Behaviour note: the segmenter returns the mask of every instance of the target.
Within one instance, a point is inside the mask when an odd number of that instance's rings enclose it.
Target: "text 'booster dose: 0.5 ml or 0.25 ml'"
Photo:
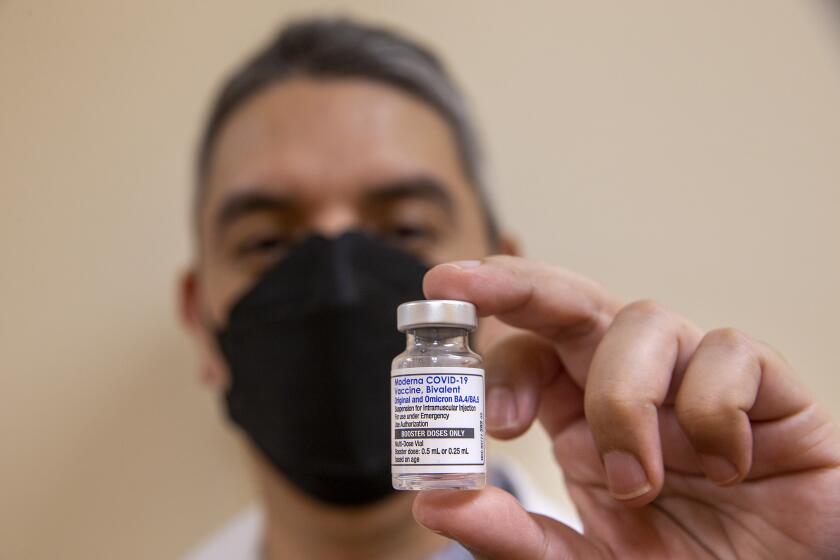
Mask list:
[[[393,360],[391,377],[392,477],[393,487],[398,490],[479,489],[484,487],[486,476],[485,441],[485,380],[481,357],[469,348],[469,333],[477,327],[477,312],[473,303],[451,300],[422,300],[401,304],[397,311],[398,330],[407,334],[407,349]]]

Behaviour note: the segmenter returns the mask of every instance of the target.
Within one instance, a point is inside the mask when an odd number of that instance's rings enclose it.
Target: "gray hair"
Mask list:
[[[491,243],[495,246],[498,240],[498,228],[486,190],[480,142],[472,122],[465,99],[442,63],[430,50],[417,42],[384,28],[366,25],[344,18],[314,18],[291,23],[280,30],[276,37],[227,78],[212,107],[199,147],[197,166],[196,212],[203,204],[207,170],[215,141],[224,123],[244,102],[267,87],[297,76],[318,77],[354,77],[380,82],[403,91],[428,104],[442,115],[452,131],[463,170],[476,192],[482,208]]]

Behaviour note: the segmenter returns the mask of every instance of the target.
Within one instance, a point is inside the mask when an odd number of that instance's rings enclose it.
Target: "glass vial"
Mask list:
[[[398,329],[407,335],[407,349],[392,361],[391,386],[392,485],[398,490],[463,489],[479,489],[484,487],[486,476],[485,437],[485,382],[481,358],[469,348],[469,333],[477,327],[476,307],[471,303],[451,300],[421,300],[402,304],[398,307],[397,316]]]

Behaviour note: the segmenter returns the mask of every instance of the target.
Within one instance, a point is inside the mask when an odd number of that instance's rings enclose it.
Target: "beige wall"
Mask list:
[[[196,383],[192,351],[173,318],[175,275],[188,259],[187,208],[192,148],[210,92],[222,74],[288,15],[306,13],[301,2],[34,2],[0,1],[0,502],[0,558],[163,558],[176,556],[251,499],[243,462],[211,396]],[[507,225],[520,235],[527,253],[589,274],[628,299],[653,296],[708,327],[734,324],[779,347],[835,413],[840,412],[840,359],[837,354],[840,274],[840,28],[819,2],[779,0],[687,2],[614,2],[510,3],[462,2],[348,2],[342,10],[401,25],[443,50],[474,101],[495,162],[496,197]],[[562,494],[542,436],[534,431],[522,442],[500,448],[522,454],[553,496]]]

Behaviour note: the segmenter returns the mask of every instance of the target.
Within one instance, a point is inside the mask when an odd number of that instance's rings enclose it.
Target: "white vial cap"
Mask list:
[[[463,328],[471,331],[477,327],[477,313],[475,305],[469,302],[453,300],[419,300],[401,304],[397,310],[397,326],[401,333],[413,328],[424,327],[454,327]]]

